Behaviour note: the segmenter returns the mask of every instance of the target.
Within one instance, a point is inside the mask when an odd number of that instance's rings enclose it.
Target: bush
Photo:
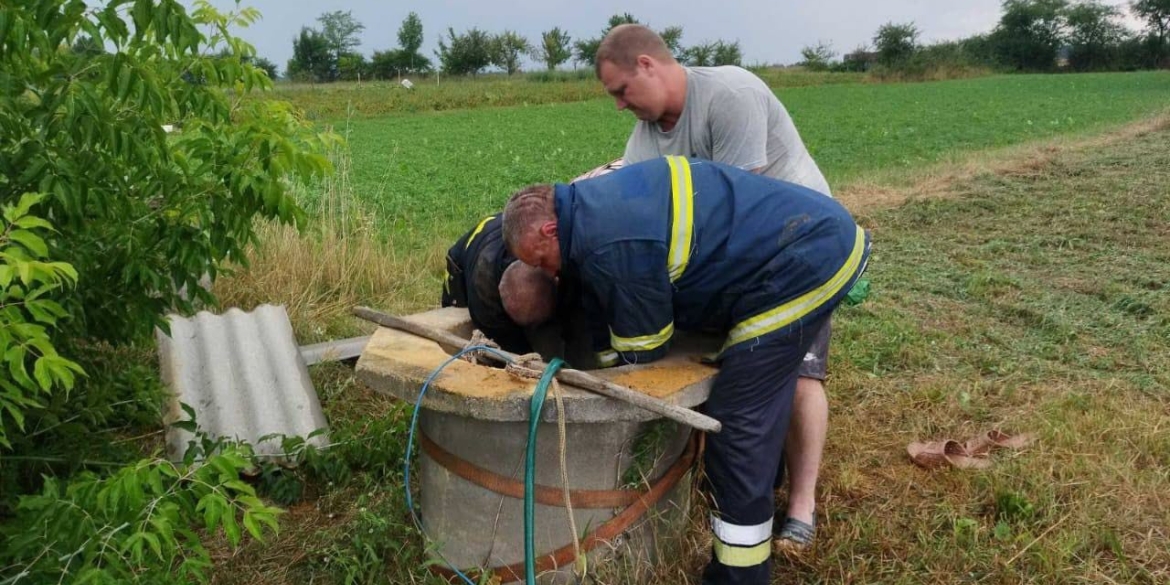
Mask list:
[[[12,449],[14,438],[25,430],[25,411],[44,407],[47,396],[55,389],[69,391],[81,369],[77,364],[59,355],[51,337],[52,331],[66,312],[58,301],[77,278],[77,273],[70,264],[48,261],[49,246],[42,237],[53,231],[51,224],[30,212],[45,196],[38,194],[23,194],[16,205],[4,205],[0,225],[0,353],[8,376],[0,377],[0,449]]]
[[[448,29],[448,41],[439,40],[438,44],[439,48],[437,52],[443,72],[452,75],[477,75],[492,62],[492,40],[489,34],[477,28],[473,27],[464,33],[456,34],[452,27]]]
[[[215,280],[226,263],[245,261],[245,250],[255,242],[254,220],[261,216],[301,226],[305,217],[291,193],[292,183],[330,170],[323,153],[336,137],[317,133],[284,103],[246,98],[272,86],[269,77],[252,63],[256,52],[227,31],[259,17],[252,9],[224,15],[200,0],[191,13],[177,0],[115,2],[91,8],[79,0],[32,0],[5,5],[0,21],[0,198],[4,217],[0,248],[0,350],[10,377],[0,377],[0,512],[15,516],[3,530],[0,570],[30,581],[158,582],[175,574],[197,580],[207,558],[189,521],[199,518],[207,530],[223,529],[233,544],[240,540],[240,523],[255,536],[274,517],[237,478],[245,454],[231,448],[197,468],[148,459],[120,468],[134,449],[95,433],[123,430],[147,420],[157,425],[159,389],[153,367],[134,352],[133,341],[147,339],[169,310],[188,311],[215,300],[199,283],[205,275]],[[120,453],[113,460],[87,461],[77,454],[100,450]],[[69,480],[53,477],[88,468]]]
[[[873,38],[877,56],[877,63],[886,67],[895,68],[905,65],[914,55],[918,47],[918,41],[919,31],[913,23],[895,24],[891,22],[880,27]]]
[[[548,70],[529,72],[525,74],[525,79],[529,81],[544,83],[561,83],[585,81],[595,81],[595,76],[593,70],[589,69],[575,69],[577,70],[557,71],[546,71]]]
[[[814,46],[806,46],[801,49],[802,61],[798,64],[810,71],[818,72],[830,70],[833,66],[837,54],[829,43],[821,42]]]
[[[390,80],[400,75],[407,75],[424,74],[433,70],[430,60],[420,54],[407,52],[403,49],[393,49],[385,51],[375,51],[370,64],[370,72],[379,79]]]
[[[200,526],[209,533],[222,532],[232,546],[239,544],[245,532],[260,540],[266,530],[276,532],[278,510],[265,505],[257,498],[252,487],[239,480],[239,474],[250,466],[251,451],[244,447],[229,447],[194,466],[191,462],[180,465],[160,460],[143,460],[104,478],[86,471],[64,485],[50,477],[39,494],[23,497],[15,518],[2,528],[5,544],[0,551],[0,579],[7,573],[15,580],[37,583],[123,583],[206,582],[211,558],[194,526]]]
[[[1063,14],[1067,7],[1067,0],[1005,0],[1000,21],[990,37],[998,63],[1013,70],[1022,71],[1050,71],[1055,67],[1057,54],[1062,41]]]
[[[8,25],[0,49],[0,69],[8,75],[0,100],[0,201],[12,201],[23,192],[45,193],[43,205],[59,231],[48,252],[77,269],[80,286],[64,304],[74,318],[67,322],[69,335],[122,341],[147,336],[173,306],[189,312],[194,304],[178,292],[184,287],[201,301],[213,301],[198,283],[205,274],[215,278],[223,261],[241,258],[244,247],[254,239],[253,218],[260,216],[298,223],[305,219],[289,191],[288,177],[306,177],[327,171],[321,139],[282,105],[238,97],[272,85],[262,70],[243,61],[255,57],[253,48],[235,38],[217,34],[209,47],[197,27],[246,24],[257,16],[253,11],[224,16],[202,2],[190,16],[176,0],[135,1],[129,23],[115,4],[91,12],[73,0],[37,0],[5,9]],[[84,31],[111,50],[91,57],[57,49]],[[230,57],[212,56],[222,47],[230,50]],[[230,99],[225,89],[239,85],[239,92]],[[163,126],[181,129],[169,137]]]

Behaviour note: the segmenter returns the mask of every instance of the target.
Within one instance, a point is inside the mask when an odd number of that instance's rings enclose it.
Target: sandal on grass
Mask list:
[[[924,443],[912,443],[908,445],[907,452],[911,459],[916,465],[928,469],[934,469],[947,466],[963,469],[984,469],[990,466],[991,462],[986,457],[972,454],[965,445],[952,440]]]
[[[1029,433],[1010,435],[998,430],[990,430],[967,441],[964,446],[969,454],[979,456],[985,455],[996,448],[1020,449],[1034,441],[1036,435]]]
[[[815,537],[815,513],[811,524],[791,517],[786,518],[781,530],[773,539],[773,550],[778,554],[802,552],[810,547]]]

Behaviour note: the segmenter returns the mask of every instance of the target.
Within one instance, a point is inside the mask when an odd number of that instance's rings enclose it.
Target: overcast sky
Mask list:
[[[424,26],[423,54],[433,60],[438,37],[452,26],[457,33],[474,26],[492,32],[514,29],[535,43],[542,32],[556,26],[566,29],[574,40],[598,36],[611,14],[627,12],[658,30],[675,24],[684,27],[683,46],[715,39],[739,40],[746,64],[799,62],[801,47],[827,41],[841,54],[871,41],[874,31],[885,22],[914,22],[922,32],[921,41],[928,42],[958,38],[991,30],[998,19],[1001,0],[816,0],[796,1],[774,0],[675,0],[670,2],[646,0],[565,2],[545,0],[408,0],[393,2],[382,0],[244,0],[243,5],[259,8],[264,18],[239,34],[255,46],[259,55],[275,61],[282,73],[292,53],[292,40],[302,26],[318,27],[316,19],[323,12],[348,9],[365,27],[358,50],[365,55],[397,46],[397,29],[410,10],[418,13]],[[218,9],[234,8],[234,0],[211,0]],[[1126,0],[1105,0],[1110,5],[1127,6]]]

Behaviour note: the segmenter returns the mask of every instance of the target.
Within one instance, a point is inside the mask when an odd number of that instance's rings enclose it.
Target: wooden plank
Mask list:
[[[582,371],[571,369],[560,369],[555,377],[561,381],[586,390],[631,404],[688,426],[711,433],[719,433],[722,424],[710,417],[607,381]],[[425,326],[396,316],[359,306],[352,309],[355,316],[382,326],[411,333],[450,347],[465,347],[469,341],[452,333]],[[487,352],[480,353],[482,357],[498,364],[514,360],[519,356],[500,350],[506,359]]]

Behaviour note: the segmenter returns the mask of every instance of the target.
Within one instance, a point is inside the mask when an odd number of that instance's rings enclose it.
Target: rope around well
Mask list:
[[[551,383],[552,390],[557,405],[559,444],[559,458],[563,492],[574,549],[575,565],[573,573],[578,583],[584,582],[587,576],[587,557],[581,553],[580,541],[571,503],[567,463],[567,433],[563,391],[558,381],[554,378]],[[529,353],[520,356],[505,365],[505,372],[520,380],[527,381],[540,379],[545,368],[543,358],[537,353]],[[477,346],[499,348],[501,347],[476,328],[465,349]],[[460,358],[476,365],[483,363],[479,355],[483,350],[467,352]]]

